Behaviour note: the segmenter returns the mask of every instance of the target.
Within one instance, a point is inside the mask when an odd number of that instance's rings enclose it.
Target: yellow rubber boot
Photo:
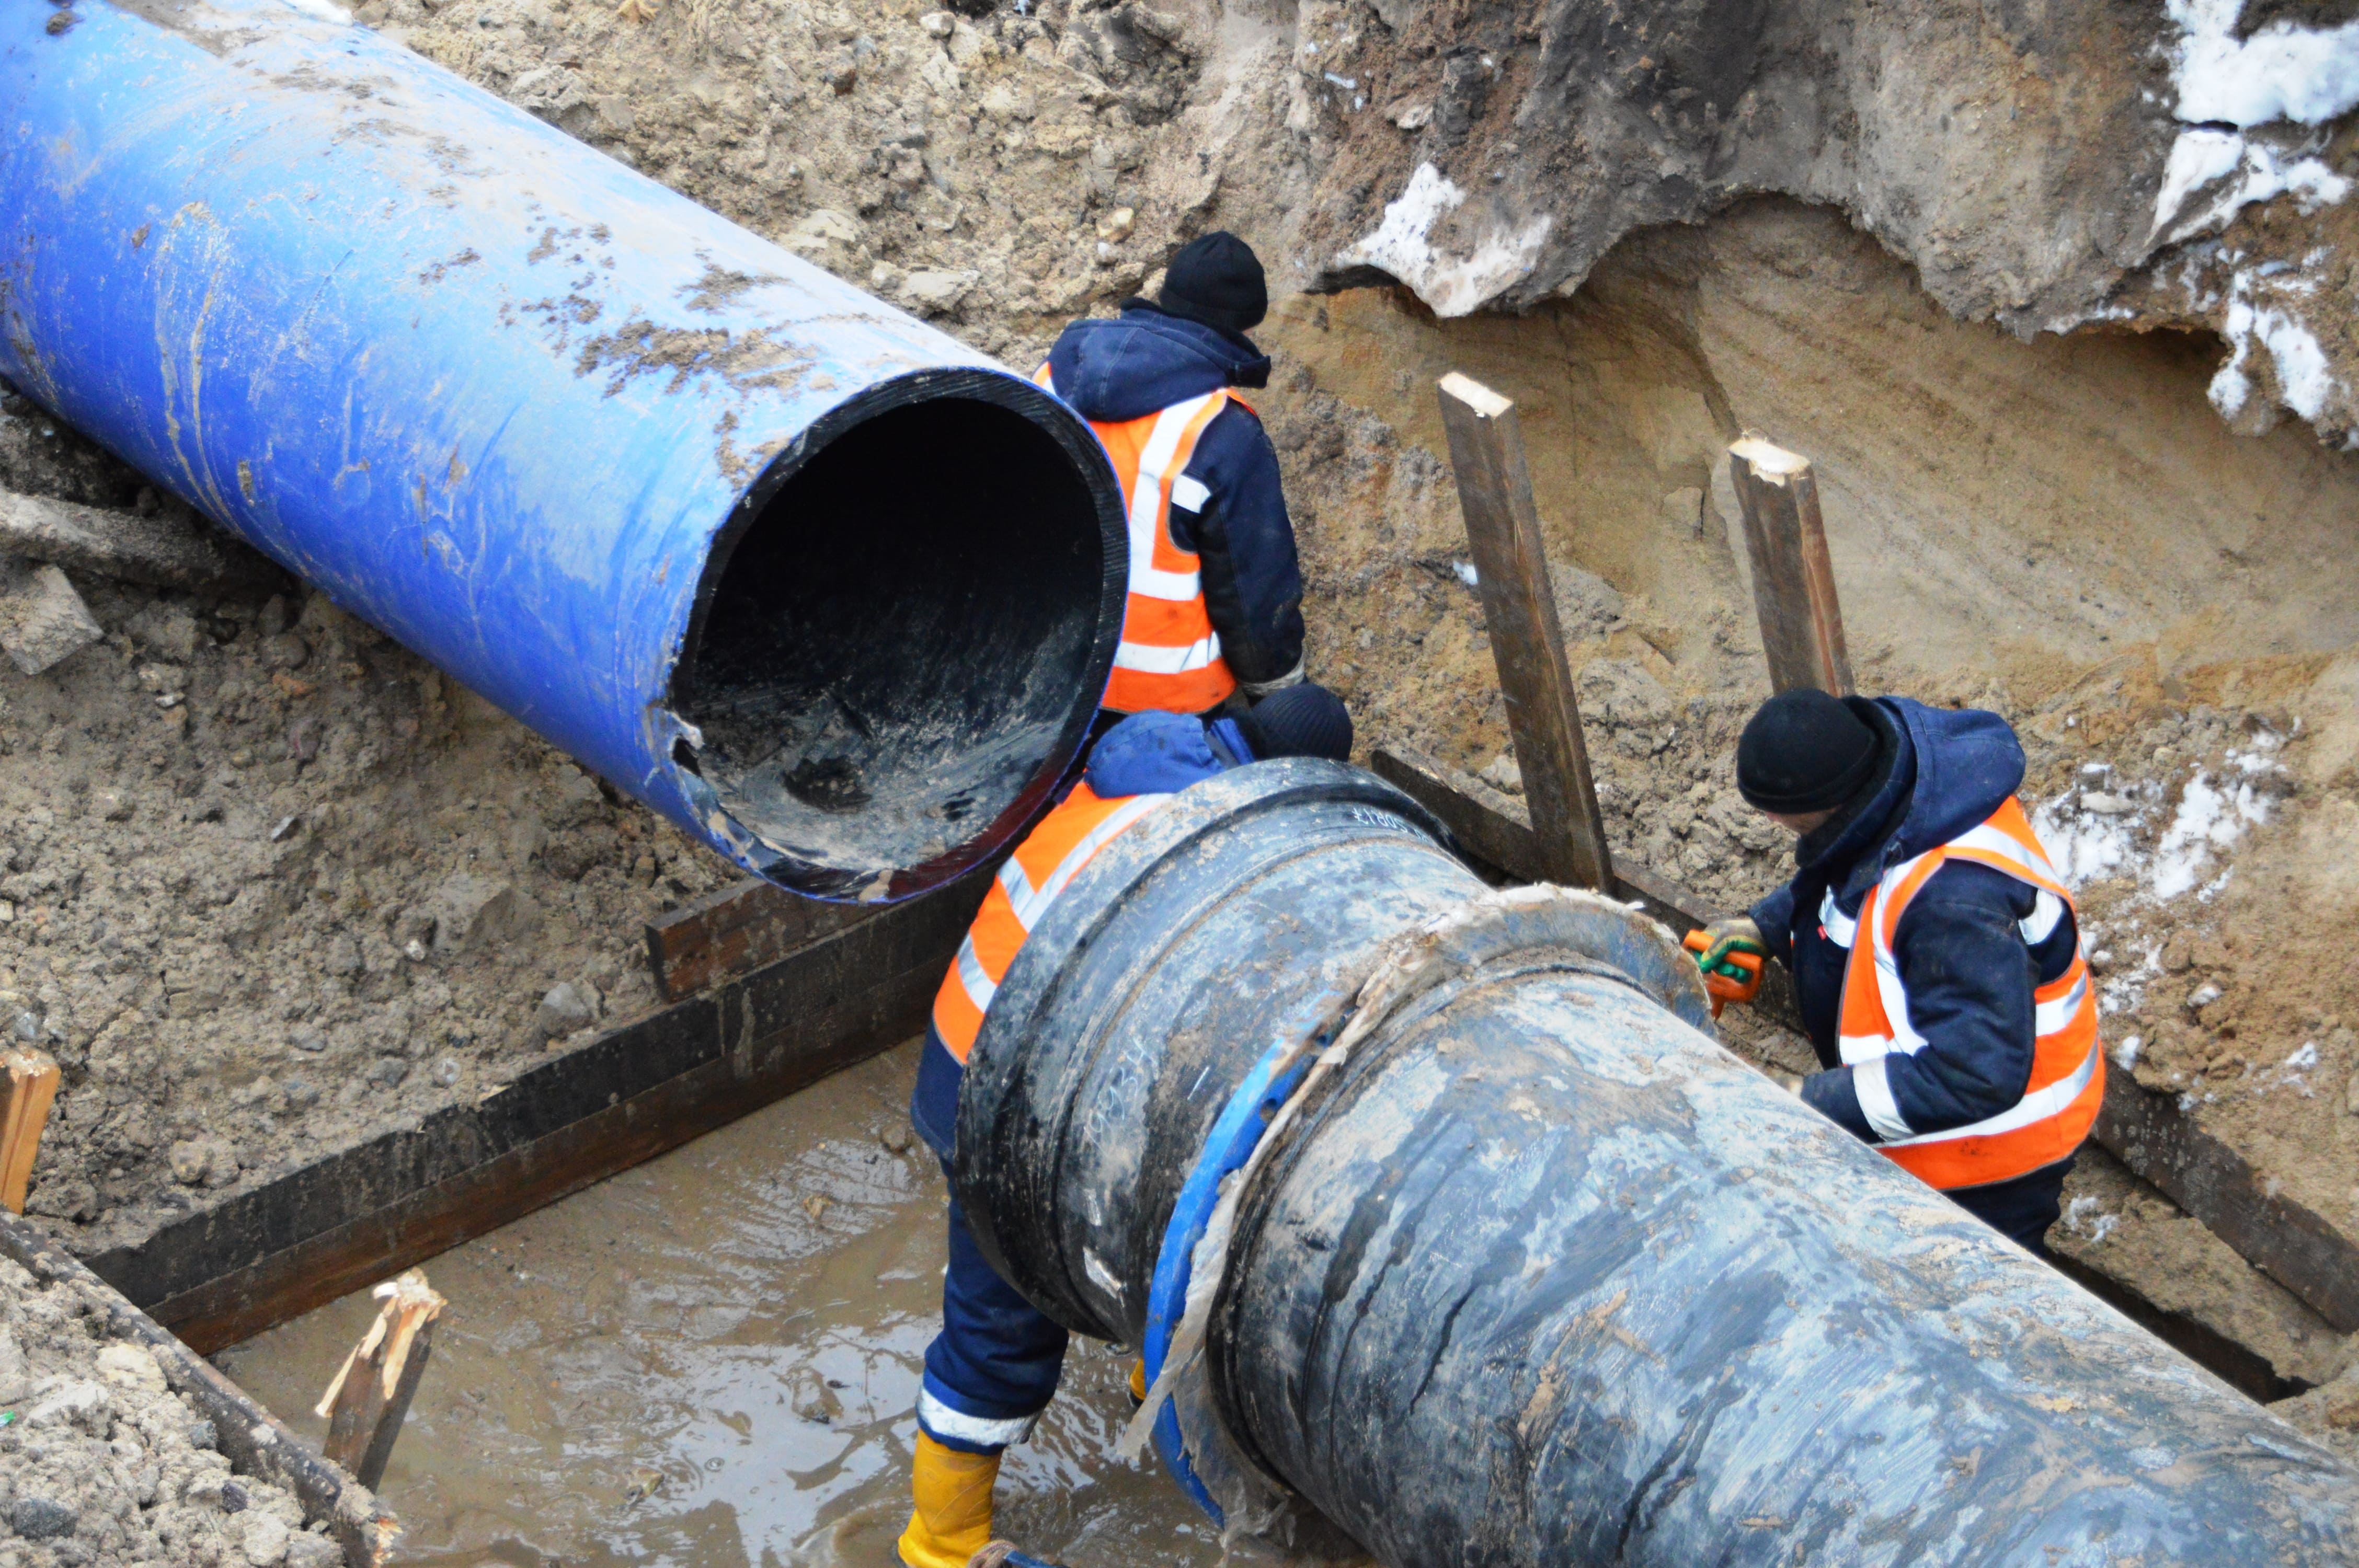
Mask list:
[[[946,1448],[921,1431],[917,1435],[913,1472],[914,1514],[897,1544],[901,1561],[910,1568],[965,1568],[971,1558],[992,1541],[993,1491],[1001,1461],[1000,1454],[973,1454]]]

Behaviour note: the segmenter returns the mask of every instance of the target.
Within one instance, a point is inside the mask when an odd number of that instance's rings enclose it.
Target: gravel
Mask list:
[[[93,1568],[99,1564],[154,1564],[174,1568],[330,1568],[345,1561],[335,1541],[307,1528],[292,1496],[254,1476],[232,1479],[230,1461],[215,1450],[216,1430],[183,1397],[168,1390],[162,1369],[147,1347],[111,1336],[107,1303],[100,1292],[72,1281],[43,1283],[12,1261],[0,1259],[0,1411],[10,1417],[0,1436],[0,1568]]]

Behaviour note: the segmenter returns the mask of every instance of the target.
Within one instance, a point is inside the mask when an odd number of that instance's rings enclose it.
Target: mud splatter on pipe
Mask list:
[[[989,851],[1050,788],[1084,732],[1119,636],[1125,546],[1118,488],[1087,426],[1023,378],[346,19],[322,0],[85,0],[68,12],[28,3],[0,7],[0,374],[201,510],[749,870],[823,897],[898,898],[946,879]]]
[[[1305,1501],[1394,1566],[1582,1564],[2344,1563],[2358,1534],[2359,1479],[2323,1451],[1802,1106],[1715,1044],[1695,972],[1665,932],[1608,900],[1554,889],[1494,893],[1449,855],[1422,809],[1372,778],[1332,764],[1285,761],[1198,785],[1103,850],[1035,930],[999,989],[970,1064],[958,1116],[955,1185],[983,1249],[1038,1306],[1075,1331],[1146,1347],[1151,1374],[1188,1269],[1213,1268],[1204,1355],[1156,1420],[1166,1463],[1234,1524]],[[1224,1265],[1195,1195],[1209,1173],[1235,1196]],[[1236,1176],[1233,1129],[1266,1118],[1271,1147]]]

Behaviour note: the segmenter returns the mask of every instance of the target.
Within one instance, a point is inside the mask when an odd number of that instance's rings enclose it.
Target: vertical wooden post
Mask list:
[[[1441,414],[1526,799],[1549,881],[1611,892],[1611,860],[1586,753],[1572,678],[1565,654],[1514,404],[1462,374],[1451,373],[1439,383]]]
[[[0,1049],[0,1206],[16,1214],[24,1213],[32,1169],[60,1081],[60,1065],[46,1054],[36,1050]]]
[[[330,1422],[322,1455],[348,1470],[362,1486],[374,1489],[379,1484],[430,1352],[431,1328],[446,1303],[429,1284],[422,1271],[413,1269],[375,1287],[374,1294],[386,1302],[365,1336],[348,1357],[314,1411]]]
[[[1808,460],[1749,432],[1729,448],[1733,481],[1742,512],[1759,621],[1774,692],[1814,686],[1838,697],[1852,695],[1854,689],[1813,470]]]

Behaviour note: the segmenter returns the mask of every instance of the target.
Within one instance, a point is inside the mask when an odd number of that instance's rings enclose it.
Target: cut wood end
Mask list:
[[[414,1341],[425,1328],[438,1319],[447,1301],[431,1289],[422,1270],[412,1269],[375,1287],[374,1293],[388,1303],[378,1321],[381,1327],[390,1319],[393,1323],[392,1343],[383,1359],[382,1390],[385,1398],[391,1400],[408,1363]]]
[[[38,1049],[0,1048],[0,1068],[5,1070],[12,1081],[24,1082],[56,1078],[60,1073],[59,1064],[46,1053]]]
[[[1810,472],[1810,463],[1807,458],[1777,446],[1760,436],[1748,433],[1729,447],[1730,455],[1745,461],[1756,475],[1769,481],[1781,483],[1797,475]]]
[[[374,1287],[372,1295],[390,1302],[390,1311],[411,1313],[424,1312],[424,1321],[430,1321],[439,1314],[448,1302],[431,1288],[422,1269],[411,1269]]]
[[[448,1302],[431,1288],[422,1270],[412,1269],[373,1288],[372,1294],[385,1303],[360,1342],[347,1357],[313,1411],[322,1419],[330,1417],[356,1364],[375,1358],[381,1346],[386,1346],[381,1363],[385,1394],[389,1400],[398,1380],[413,1340],[421,1329],[438,1319]]]
[[[53,1058],[36,1049],[0,1048],[0,1207],[17,1214],[23,1214],[33,1166],[60,1081],[60,1067]]]
[[[362,1347],[356,1346],[346,1357],[314,1409],[314,1414],[321,1419],[331,1418],[336,1402],[348,1379],[353,1364],[363,1352]],[[381,1318],[377,1325],[373,1325],[371,1332],[372,1337],[381,1332]],[[370,1342],[364,1340],[364,1346]]]
[[[1441,378],[1438,387],[1443,395],[1464,404],[1481,417],[1496,418],[1511,411],[1515,406],[1513,402],[1461,373],[1451,372]]]

